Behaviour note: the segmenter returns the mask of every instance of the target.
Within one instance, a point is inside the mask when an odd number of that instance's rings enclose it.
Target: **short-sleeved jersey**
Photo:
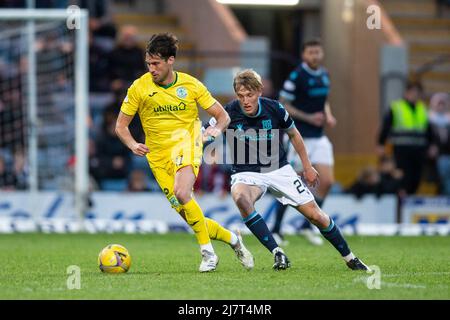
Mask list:
[[[261,97],[259,100],[259,106],[258,113],[254,116],[248,116],[242,109],[238,100],[235,100],[226,105],[225,108],[231,119],[231,121],[226,132],[226,136],[230,154],[232,161],[232,173],[251,171],[252,172],[269,172],[282,167],[288,164],[280,130],[285,130],[294,127],[294,122],[282,105],[278,101]]]
[[[173,156],[173,150],[187,143],[194,149],[194,145],[199,143],[201,123],[198,114],[198,104],[204,109],[208,109],[216,102],[207,89],[199,80],[185,73],[175,72],[175,79],[172,84],[164,87],[153,82],[151,74],[147,73],[133,83],[129,89],[126,97],[121,107],[121,111],[126,115],[133,116],[138,112],[146,138],[145,142],[149,149],[147,157],[151,164],[168,161],[168,157]]]
[[[322,67],[317,70],[313,70],[308,67],[306,63],[302,63],[292,72],[289,77],[284,83],[283,88],[280,92],[280,96],[291,102],[294,107],[306,113],[324,112],[325,106],[329,92],[330,86],[329,75],[326,69]],[[295,123],[302,136],[308,138],[317,138],[323,136],[323,126],[318,127],[300,120],[295,120]]]

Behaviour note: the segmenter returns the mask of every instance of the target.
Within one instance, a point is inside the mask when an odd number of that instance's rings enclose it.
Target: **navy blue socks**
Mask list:
[[[330,217],[330,226],[325,229],[320,230],[321,234],[338,250],[340,254],[344,257],[348,256],[351,252],[346,241],[345,240],[337,225],[336,226],[334,222]]]
[[[272,253],[273,250],[279,246],[274,239],[267,225],[262,217],[255,211],[247,217],[242,219],[246,225],[250,230],[265,247]]]

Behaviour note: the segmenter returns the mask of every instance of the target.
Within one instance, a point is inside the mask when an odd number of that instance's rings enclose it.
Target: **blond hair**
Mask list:
[[[243,86],[246,89],[252,91],[256,90],[257,91],[261,91],[263,88],[261,77],[257,72],[252,69],[246,69],[237,73],[233,81],[233,87],[235,91],[236,92],[237,92],[239,88]]]

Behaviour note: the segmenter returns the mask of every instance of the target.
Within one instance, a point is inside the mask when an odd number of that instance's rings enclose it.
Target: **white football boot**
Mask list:
[[[240,262],[246,269],[251,270],[254,266],[254,259],[252,255],[248,249],[244,246],[243,240],[239,230],[238,229],[235,233],[238,239],[238,241],[236,245],[232,247],[237,257]]]
[[[201,272],[208,272],[213,271],[215,270],[217,266],[219,261],[219,257],[214,253],[212,253],[206,250],[201,251],[202,257],[202,261],[200,265],[199,270]]]

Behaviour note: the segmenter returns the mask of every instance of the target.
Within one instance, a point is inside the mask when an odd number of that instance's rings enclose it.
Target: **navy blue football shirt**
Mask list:
[[[322,67],[316,70],[309,68],[305,62],[292,71],[289,77],[284,83],[283,88],[280,92],[280,96],[289,101],[296,108],[306,113],[324,112],[327,99],[330,87],[329,75],[326,69]],[[295,122],[296,127],[304,138],[318,138],[323,136],[323,126],[318,127],[306,122],[296,119]]]
[[[294,127],[294,122],[285,109],[278,101],[262,97],[258,101],[258,111],[256,115],[252,116],[247,115],[242,109],[238,100],[234,100],[225,106],[225,109],[229,114],[231,121],[225,133],[232,161],[232,173],[249,171],[254,172],[269,172],[282,167],[288,164],[286,151],[283,146],[281,130],[286,130]]]

